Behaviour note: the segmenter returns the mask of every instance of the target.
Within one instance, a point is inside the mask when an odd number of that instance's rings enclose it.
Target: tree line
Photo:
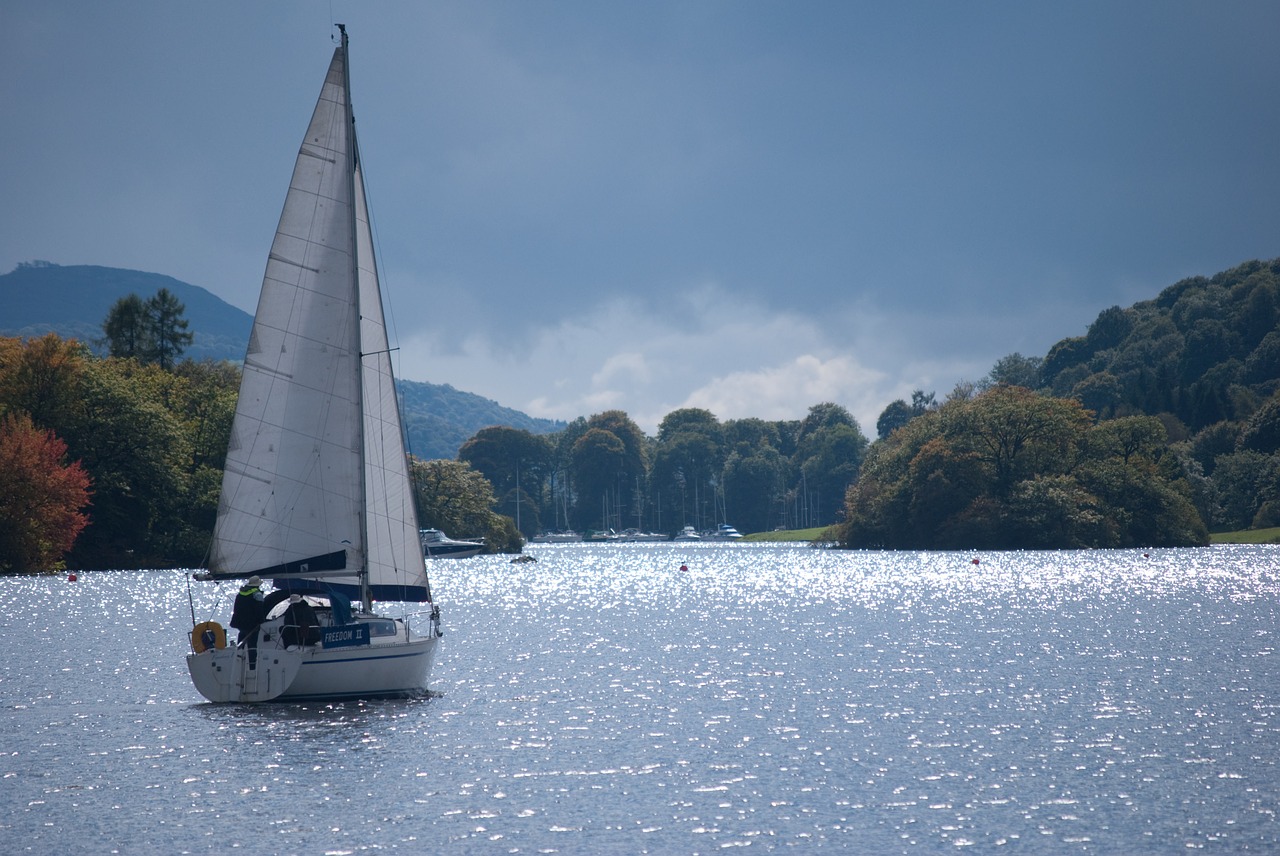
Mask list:
[[[199,566],[204,560],[213,526],[240,375],[235,364],[179,360],[173,363],[143,354],[97,356],[87,345],[52,334],[32,339],[0,338],[0,571],[83,568]],[[686,524],[704,528],[728,520],[747,529],[817,525],[834,519],[868,442],[844,407],[823,403],[796,423],[744,419],[721,423],[708,410],[686,409],[667,415],[656,438],[647,438],[626,414],[616,410],[579,419],[551,436],[500,426],[482,430],[465,443],[456,460],[411,461],[421,525],[464,536],[482,536],[494,550],[516,550],[524,538],[547,528],[642,528],[673,533]]]
[[[1191,277],[1165,289],[1155,300],[1103,310],[1084,336],[1063,339],[1042,358],[1009,353],[980,381],[961,381],[941,404],[923,390],[888,405],[877,420],[877,440],[870,445],[846,410],[831,403],[815,405],[801,422],[719,421],[707,410],[676,410],[664,419],[655,438],[645,438],[620,410],[580,419],[559,433],[541,439],[500,428],[484,429],[464,445],[458,456],[492,481],[501,511],[520,518],[522,532],[562,526],[672,530],[727,519],[745,531],[832,525],[830,534],[846,547],[991,548],[1205,544],[1211,530],[1280,526],[1280,260],[1252,261],[1209,278]]]
[[[1156,300],[1103,311],[1084,336],[1063,339],[1044,358],[1008,354],[980,381],[959,383],[941,404],[922,390],[883,409],[871,443],[845,407],[824,401],[797,421],[721,420],[705,409],[683,408],[668,414],[650,438],[621,410],[580,417],[552,435],[501,426],[481,429],[463,444],[455,460],[411,461],[423,524],[460,536],[483,535],[495,549],[517,549],[521,539],[546,530],[637,529],[667,533],[729,522],[744,532],[831,526],[831,535],[846,547],[969,548],[1205,544],[1208,531],[1280,524],[1280,261],[1249,263],[1211,278],[1192,278],[1165,289]],[[107,357],[59,337],[0,340],[0,570],[56,567],[156,567],[202,563],[212,527],[239,378],[237,366],[179,360],[186,332],[180,304],[158,298],[120,302],[103,324]]]
[[[564,430],[544,436],[506,427],[483,428],[461,447],[457,458],[483,475],[493,487],[499,512],[518,521],[520,531],[527,536],[546,530],[639,530],[673,535],[687,525],[703,531],[727,522],[744,531],[825,526],[838,519],[847,485],[856,477],[869,442],[850,413],[841,405],[825,402],[812,406],[803,420],[769,421],[753,418],[722,421],[705,408],[682,408],[669,413],[659,424],[656,437],[647,437],[625,411],[613,410],[574,420]]]
[[[1280,259],[1247,262],[1211,277],[1190,277],[1164,289],[1155,299],[1102,311],[1083,336],[1066,338],[1050,348],[1031,384],[1048,395],[1074,398],[1103,420],[1143,414],[1157,417],[1165,427],[1170,450],[1181,460],[1203,520],[1213,531],[1280,526],[1280,322]]]

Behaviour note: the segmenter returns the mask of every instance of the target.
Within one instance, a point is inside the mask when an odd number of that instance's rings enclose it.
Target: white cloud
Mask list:
[[[592,387],[606,387],[616,382],[625,382],[628,377],[634,382],[642,384],[647,382],[652,377],[645,356],[638,352],[628,352],[614,355],[607,359],[601,369],[592,376]]]
[[[852,355],[844,354],[825,359],[811,354],[801,354],[787,362],[755,371],[737,371],[713,380],[704,386],[694,390],[686,399],[683,406],[705,408],[725,419],[756,417],[768,420],[794,419],[803,416],[812,405],[828,401],[842,404],[854,413],[867,412],[877,407],[886,375],[882,372],[864,368]]]
[[[871,437],[876,419],[889,400],[909,395],[912,383],[874,363],[887,354],[866,331],[887,329],[874,313],[862,312],[861,331],[838,342],[815,321],[732,297],[716,284],[692,287],[678,303],[661,312],[632,299],[607,301],[531,335],[498,338],[482,330],[472,332],[459,343],[446,333],[412,334],[403,347],[404,374],[409,378],[447,384],[480,394],[535,416],[567,420],[611,409],[625,410],[646,433],[653,434],[664,415],[680,407],[704,407],[722,418],[801,419],[814,404],[830,401],[847,407]]]

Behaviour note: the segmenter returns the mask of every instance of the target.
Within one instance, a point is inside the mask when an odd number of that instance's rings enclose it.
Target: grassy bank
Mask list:
[[[1211,543],[1218,544],[1280,544],[1280,527],[1211,534]],[[828,530],[824,526],[808,529],[776,531],[750,534],[743,537],[745,541],[760,542],[792,542],[797,541],[810,542],[821,539],[829,540],[830,536],[823,537]]]
[[[817,527],[808,529],[794,530],[787,530],[757,533],[745,535],[743,540],[754,542],[790,542],[797,541],[810,542],[820,538],[827,532],[827,527]]]
[[[1218,544],[1280,544],[1280,527],[1221,533],[1211,534],[1211,543]],[[744,536],[744,540],[755,542],[792,542],[797,541],[810,542],[823,538],[827,530],[824,526],[808,529],[755,533]]]
[[[1280,527],[1211,534],[1211,543],[1218,544],[1269,544],[1280,543]]]

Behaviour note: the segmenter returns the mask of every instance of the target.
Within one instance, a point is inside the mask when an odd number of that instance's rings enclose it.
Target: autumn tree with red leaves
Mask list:
[[[89,520],[82,511],[88,505],[90,478],[78,462],[66,462],[67,445],[51,431],[37,428],[26,413],[7,413],[0,421],[0,572],[35,572],[61,569],[63,558]]]

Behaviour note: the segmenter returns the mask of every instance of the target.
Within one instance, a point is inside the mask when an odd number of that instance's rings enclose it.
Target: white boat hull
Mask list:
[[[354,698],[408,697],[425,692],[439,641],[439,636],[408,638],[403,623],[396,622],[399,632],[394,638],[374,638],[370,644],[327,649],[319,645],[282,647],[278,619],[263,626],[254,669],[249,668],[249,653],[246,647],[213,648],[186,656],[189,672],[198,691],[209,701],[220,703],[244,703]]]
[[[438,638],[425,638],[412,641],[367,647],[331,650],[308,649],[295,679],[279,699],[283,701],[298,701],[314,699],[405,697],[425,692],[438,644]]]
[[[573,532],[555,532],[553,533],[546,533],[536,536],[531,539],[531,543],[546,543],[550,544],[561,543],[578,543],[583,541],[583,535]]]
[[[455,558],[466,558],[480,554],[486,547],[481,542],[452,539],[439,529],[424,529],[419,534],[426,559]]]
[[[259,651],[254,669],[249,668],[247,649],[229,647],[188,654],[186,662],[195,687],[209,701],[221,703],[243,703],[271,701],[279,697],[297,678],[302,660],[302,653],[298,648],[291,651],[275,649]]]

